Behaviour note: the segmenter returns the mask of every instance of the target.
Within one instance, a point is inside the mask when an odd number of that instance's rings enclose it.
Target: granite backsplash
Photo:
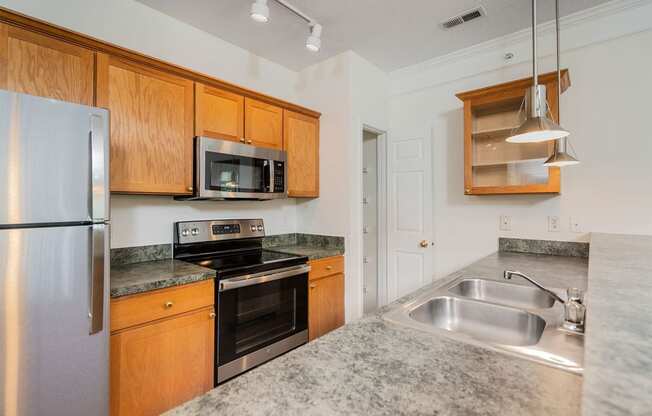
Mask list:
[[[264,237],[263,242],[263,248],[284,247],[296,245],[327,249],[344,250],[344,237],[296,233],[273,235]],[[111,266],[117,266],[152,261],[170,259],[173,254],[172,244],[157,244],[135,247],[117,248],[111,249]]]

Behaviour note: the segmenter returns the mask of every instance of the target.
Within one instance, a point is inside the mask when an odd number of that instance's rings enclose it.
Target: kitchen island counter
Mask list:
[[[382,309],[378,313],[349,324],[214,389],[166,414],[180,416],[236,414],[241,415],[552,415],[579,415],[580,411],[582,376],[431,334],[389,323],[382,319],[382,313],[412,299],[420,290]],[[586,286],[587,259],[511,253],[497,253],[481,260],[453,275],[500,279],[504,268],[517,268],[531,273],[553,287]]]

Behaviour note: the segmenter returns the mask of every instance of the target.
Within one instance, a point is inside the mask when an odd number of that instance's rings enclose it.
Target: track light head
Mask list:
[[[251,7],[250,16],[254,21],[262,23],[267,23],[269,20],[269,8],[267,5],[267,0],[255,0]]]
[[[309,51],[314,52],[318,52],[321,47],[321,41],[320,37],[322,32],[322,25],[314,23],[316,24],[311,25],[311,32],[306,41],[306,47]]]

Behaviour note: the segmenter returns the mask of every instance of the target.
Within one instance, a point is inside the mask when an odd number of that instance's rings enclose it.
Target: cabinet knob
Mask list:
[[[215,312],[211,312],[210,314],[209,312],[209,318],[213,319],[214,318],[216,317],[216,313]]]
[[[315,284],[310,284],[310,289],[313,289],[317,287],[317,285]]]
[[[423,248],[427,248],[430,244],[431,243],[427,240],[423,240],[420,242],[420,246]]]
[[[240,141],[240,142],[245,143],[246,141],[246,139],[245,138],[241,138]]]
[[[173,306],[173,302],[171,301],[167,301],[166,303],[165,301],[164,307],[167,309],[171,308]]]
[[[250,139],[248,139],[247,142],[247,144],[251,144],[254,142]]]
[[[194,190],[193,186],[189,186],[188,188],[187,186],[187,190],[191,192]]]
[[[330,271],[331,269],[332,271],[333,267],[332,265],[328,265],[327,267],[326,265],[326,270]]]

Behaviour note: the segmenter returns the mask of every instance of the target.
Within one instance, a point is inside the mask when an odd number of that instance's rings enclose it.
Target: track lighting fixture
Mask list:
[[[312,52],[318,52],[321,48],[321,40],[322,26],[314,20],[289,3],[285,0],[273,0],[278,4],[307,22],[310,28],[310,32],[305,45],[308,50]],[[250,15],[252,19],[258,22],[266,23],[270,20],[269,15],[269,8],[267,4],[267,0],[255,0],[251,7]]]
[[[269,8],[267,5],[267,0],[255,0],[251,7],[250,16],[254,21],[262,23],[267,23],[269,20]]]
[[[306,47],[309,51],[314,52],[318,52],[321,47],[321,40],[320,38],[322,30],[322,26],[319,24],[315,24],[311,26],[311,32],[306,41]]]

